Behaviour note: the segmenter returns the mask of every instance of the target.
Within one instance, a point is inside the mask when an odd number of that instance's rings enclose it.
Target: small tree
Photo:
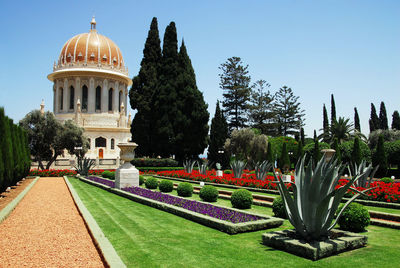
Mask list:
[[[336,137],[334,140],[333,147],[334,151],[335,149],[335,156],[339,164],[341,161],[341,151],[339,145],[338,139]]]
[[[313,155],[313,159],[315,163],[319,161],[321,157],[321,154],[319,146],[318,138],[317,137],[315,129],[314,131],[314,144]]]
[[[372,132],[378,129],[380,129],[380,122],[376,112],[376,109],[373,103],[371,103],[371,113],[369,121],[370,132]]]
[[[305,128],[301,127],[300,134],[300,140],[304,147],[305,143],[305,138],[304,129]]]
[[[359,132],[361,132],[361,128],[360,123],[358,112],[356,106],[354,109],[354,129],[358,131]]]
[[[361,153],[359,139],[357,136],[354,140],[354,144],[351,157],[351,161],[353,164],[357,164],[357,166],[359,166],[361,162]]]
[[[388,129],[388,123],[387,114],[384,102],[382,101],[380,105],[379,122],[380,129],[384,129],[382,130]]]
[[[275,159],[272,152],[272,147],[271,143],[268,143],[267,152],[266,160],[270,163],[274,163],[275,161]]]
[[[0,150],[2,150],[2,159],[4,167],[3,172],[4,170],[3,177],[3,189],[0,189],[0,192],[4,191],[11,183],[13,179],[14,171],[14,156],[13,152],[12,143],[11,132],[9,123],[8,118],[5,114],[3,107],[0,107]]]
[[[384,147],[384,140],[383,135],[380,135],[379,138],[376,150],[375,151],[372,158],[373,164],[374,166],[378,166],[379,164],[379,168],[377,172],[377,175],[382,176],[386,175],[388,165],[387,164],[387,156]]]
[[[323,140],[324,142],[328,142],[329,140],[329,121],[327,112],[325,104],[323,106]]]
[[[303,145],[301,141],[300,142],[299,140],[297,149],[296,153],[296,157],[297,161],[303,157],[304,155],[304,150]]]
[[[331,94],[331,126],[336,120],[336,110],[334,96],[335,95]]]
[[[391,128],[393,129],[400,130],[400,116],[398,111],[397,110],[395,111],[394,112],[392,116],[392,123]]]
[[[287,147],[286,143],[283,143],[283,146],[281,155],[279,159],[279,166],[282,172],[286,172],[290,169],[291,165],[290,160],[287,149]]]
[[[220,108],[219,101],[217,101],[216,107],[215,114],[211,122],[210,137],[210,141],[208,149],[208,160],[215,163],[219,162],[225,167],[229,165],[229,160],[226,153],[223,154],[219,153],[223,147],[225,142],[228,137],[228,128],[226,120]]]

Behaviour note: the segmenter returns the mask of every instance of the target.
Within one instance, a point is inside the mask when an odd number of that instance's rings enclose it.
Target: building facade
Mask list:
[[[132,82],[128,75],[128,70],[124,63],[121,51],[113,41],[97,32],[95,18],[91,22],[91,28],[89,32],[76,35],[68,40],[62,48],[58,60],[53,67],[53,72],[48,75],[48,79],[53,82],[53,112],[58,120],[63,121],[71,119],[85,129],[85,135],[90,139],[90,148],[86,156],[93,159],[99,159],[110,164],[115,163],[119,155],[118,143],[131,140],[130,126],[131,118],[127,117],[128,89]]]

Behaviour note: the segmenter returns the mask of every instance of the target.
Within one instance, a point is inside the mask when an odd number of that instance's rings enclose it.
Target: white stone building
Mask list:
[[[48,79],[54,83],[53,88],[54,95],[53,104],[55,117],[61,121],[72,119],[80,126],[85,129],[85,134],[90,140],[90,149],[86,155],[92,159],[100,159],[100,164],[109,165],[115,164],[119,154],[118,143],[127,141],[131,139],[130,127],[131,117],[127,118],[128,88],[133,82],[128,75],[128,70],[125,66],[121,51],[113,41],[97,32],[95,18],[91,22],[91,32],[79,34],[69,39],[62,48],[58,60],[54,65],[52,73],[48,75]]]

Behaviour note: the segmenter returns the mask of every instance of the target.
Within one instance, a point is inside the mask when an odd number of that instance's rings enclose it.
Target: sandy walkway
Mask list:
[[[86,228],[83,220],[80,216],[66,185],[62,178],[41,178],[34,186],[11,214],[0,226],[0,267],[104,267],[100,257]]]

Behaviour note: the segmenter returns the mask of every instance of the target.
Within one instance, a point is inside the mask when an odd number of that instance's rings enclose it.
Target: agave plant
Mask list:
[[[244,169],[246,165],[246,163],[242,161],[238,160],[233,160],[230,165],[233,171],[233,174],[234,178],[241,178],[243,174]]]
[[[83,176],[88,176],[89,171],[95,164],[95,160],[87,158],[81,157],[83,156],[78,156],[77,160],[77,164],[75,166],[77,173]]]
[[[199,171],[199,173],[203,175],[207,175],[207,169],[208,167],[206,163],[200,164],[198,161],[197,163]]]
[[[359,174],[363,172],[364,170],[368,168],[366,165],[366,161],[364,160],[360,163],[360,165],[355,164],[357,163],[350,163],[348,167],[348,170],[351,178],[352,176],[353,178],[354,174]],[[379,165],[374,168],[374,169],[371,173],[368,180],[368,177],[365,177],[361,178],[354,182],[354,186],[357,187],[367,188],[367,187],[371,182],[376,172],[379,167]]]
[[[260,180],[264,180],[266,177],[269,170],[271,170],[272,166],[272,164],[265,160],[266,161],[258,162],[256,163],[255,168],[255,173],[256,179]]]
[[[324,156],[319,162],[313,170],[312,158],[309,163],[306,169],[304,165],[305,156],[299,160],[296,166],[295,177],[295,182],[293,185],[293,197],[286,187],[283,181],[275,175],[280,193],[284,202],[287,215],[290,222],[294,227],[298,235],[308,241],[315,240],[320,240],[321,238],[328,237],[329,231],[335,226],[337,221],[346,207],[361,194],[372,189],[371,188],[362,192],[355,190],[358,193],[349,200],[345,204],[334,222],[332,222],[341,200],[352,184],[356,181],[368,177],[372,169],[371,165],[363,169],[359,169],[357,173],[351,178],[347,184],[336,189],[342,165],[337,163],[337,160],[332,159],[327,163]]]
[[[185,160],[183,163],[184,169],[186,173],[192,173],[194,165],[195,165],[196,161],[192,160],[188,159],[190,160]]]

